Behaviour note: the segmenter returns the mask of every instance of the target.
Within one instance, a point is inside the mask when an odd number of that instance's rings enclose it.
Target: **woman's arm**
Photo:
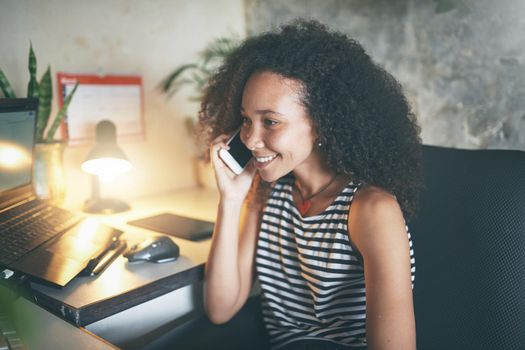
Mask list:
[[[258,181],[254,179],[255,170],[251,164],[241,175],[237,176],[227,169],[217,155],[218,148],[227,148],[221,139],[211,148],[212,160],[220,193],[220,199],[210,252],[205,267],[205,306],[209,319],[213,322],[218,324],[226,322],[241,308],[249,295],[253,283],[255,246],[262,208],[261,202],[256,196]],[[249,195],[248,190],[252,188]]]
[[[357,192],[352,204],[349,217],[349,227],[350,237],[363,257],[364,263],[366,294],[366,327],[368,350],[396,349],[405,350],[416,349],[416,335],[411,278],[410,249],[402,212],[395,198],[387,192],[377,187],[367,187]]]

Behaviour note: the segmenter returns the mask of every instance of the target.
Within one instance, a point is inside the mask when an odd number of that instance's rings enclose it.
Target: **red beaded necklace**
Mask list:
[[[312,202],[311,199],[324,191],[335,181],[338,176],[337,173],[328,183],[323,186],[317,191],[305,198],[303,196],[299,188],[295,182],[295,188],[299,195],[301,199],[301,200],[298,204],[297,202],[297,207],[300,213],[304,216],[312,206]]]

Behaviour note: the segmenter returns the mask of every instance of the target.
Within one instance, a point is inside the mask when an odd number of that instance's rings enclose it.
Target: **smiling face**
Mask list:
[[[243,92],[241,111],[243,118],[241,130],[241,140],[251,150],[256,160],[255,164],[263,180],[270,182],[276,180],[290,172],[306,172],[320,164],[320,156],[318,148],[314,146],[317,136],[310,118],[301,102],[301,83],[296,80],[287,78],[272,72],[264,71],[253,74],[248,80]]]

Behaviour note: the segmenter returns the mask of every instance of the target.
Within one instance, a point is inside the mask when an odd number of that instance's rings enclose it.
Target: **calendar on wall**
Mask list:
[[[93,142],[95,138],[95,127],[98,122],[105,119],[110,120],[116,125],[118,142],[139,141],[144,139],[143,95],[142,80],[141,76],[94,75],[58,73],[57,78],[59,86],[59,105],[62,106],[65,97],[74,87],[78,81],[78,87],[72,99],[62,125],[62,138],[67,140],[69,145],[79,145]]]

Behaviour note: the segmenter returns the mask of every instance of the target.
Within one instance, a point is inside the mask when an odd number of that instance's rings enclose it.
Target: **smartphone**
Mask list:
[[[244,144],[241,140],[240,135],[240,129],[228,140],[227,144],[230,146],[230,150],[220,149],[219,152],[219,156],[222,160],[235,174],[239,175],[243,170],[246,166],[252,157],[252,153]]]

